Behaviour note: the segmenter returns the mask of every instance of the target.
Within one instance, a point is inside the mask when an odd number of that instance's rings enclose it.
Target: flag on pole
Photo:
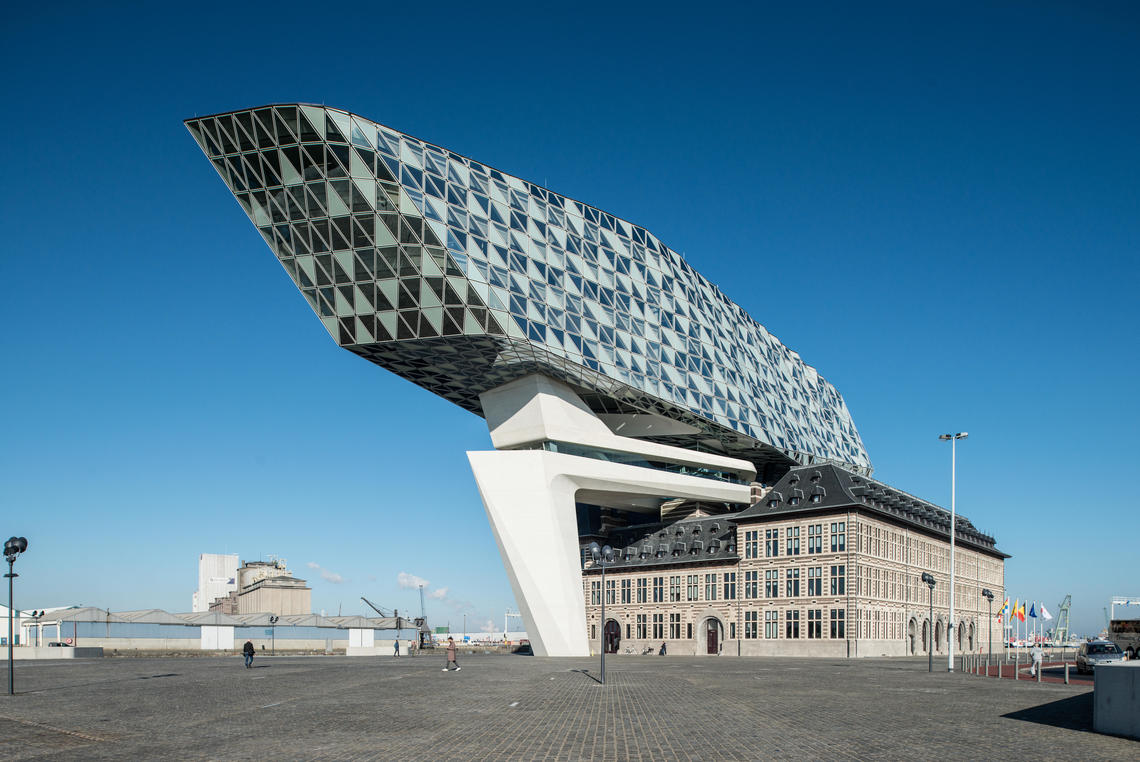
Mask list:
[[[1026,611],[1024,602],[1022,602],[1018,608],[1016,605],[1016,599],[1015,602],[1015,613],[1020,621],[1024,623],[1026,620]]]
[[[1028,615],[1031,618],[1037,618],[1036,607],[1036,603],[1031,603],[1030,608]]]
[[[998,622],[1003,622],[1007,618],[1009,614],[1010,602],[1008,598],[1005,598],[1002,607],[999,611],[997,617]]]
[[[1046,620],[1052,620],[1053,617],[1042,604],[1040,608],[1041,616]]]

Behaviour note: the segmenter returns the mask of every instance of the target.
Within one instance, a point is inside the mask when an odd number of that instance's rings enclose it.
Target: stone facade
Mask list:
[[[717,518],[734,533],[726,542],[736,553],[713,561],[685,555],[662,559],[622,558],[605,569],[606,619],[619,636],[616,651],[638,653],[666,644],[667,653],[853,657],[925,654],[931,626],[929,591],[920,578],[924,571],[934,575],[934,653],[946,655],[949,611],[949,532],[939,528],[941,509],[923,502],[908,507],[903,499],[918,500],[865,477],[854,477],[863,485],[875,485],[878,491],[872,495],[848,494],[851,483],[841,484],[829,467],[792,470],[821,493],[815,500],[786,477],[749,509]],[[993,592],[995,617],[1004,597],[1004,555],[964,517],[959,517],[956,546],[955,653],[983,652],[992,638],[1000,643],[1001,627],[989,613],[982,589]],[[600,568],[587,560],[583,574],[588,634],[595,653],[602,647]],[[673,527],[687,527],[689,522],[672,523],[660,533],[673,535]]]

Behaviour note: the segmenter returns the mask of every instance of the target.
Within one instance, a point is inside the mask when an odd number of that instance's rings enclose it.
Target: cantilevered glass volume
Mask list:
[[[487,419],[496,447],[564,462],[591,461],[605,468],[629,469],[635,482],[646,469],[684,481],[712,473],[774,481],[795,465],[829,461],[868,475],[872,467],[846,406],[837,390],[648,230],[539,186],[342,110],[299,104],[276,105],[187,120],[185,124],[335,341],[347,349]],[[640,510],[686,491],[675,486],[647,488],[654,500],[637,502]],[[483,483],[479,482],[492,522],[497,522]],[[510,569],[506,539],[496,533]],[[538,426],[525,431],[517,425],[525,418]],[[564,417],[551,419],[551,399]],[[585,490],[598,505],[608,497]],[[744,502],[736,493],[721,500]],[[559,428],[573,418],[576,429]]]

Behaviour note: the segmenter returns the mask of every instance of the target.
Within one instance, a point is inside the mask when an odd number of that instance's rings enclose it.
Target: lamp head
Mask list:
[[[983,589],[981,592],[982,596],[991,601],[994,599],[994,594],[988,589]]]
[[[928,572],[923,572],[921,576],[921,581],[925,583],[932,589],[935,587],[936,581],[934,577]]]
[[[949,440],[953,437],[949,434],[941,434],[943,435],[939,435],[939,439],[945,441]]]
[[[26,538],[22,537],[11,537],[4,543],[4,556],[9,563],[13,563],[17,556],[26,550],[28,544]]]
[[[591,559],[595,561],[598,561],[600,557],[601,549],[597,542],[591,542],[588,547]]]

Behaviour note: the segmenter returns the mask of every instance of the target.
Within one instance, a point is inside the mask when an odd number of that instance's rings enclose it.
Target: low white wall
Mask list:
[[[103,658],[103,649],[98,647],[73,647],[21,646],[13,649],[13,660],[42,660],[88,658]]]
[[[1102,733],[1140,739],[1140,660],[1119,664],[1108,664],[1097,666],[1094,673],[1094,703],[1093,724],[1096,731]]]

